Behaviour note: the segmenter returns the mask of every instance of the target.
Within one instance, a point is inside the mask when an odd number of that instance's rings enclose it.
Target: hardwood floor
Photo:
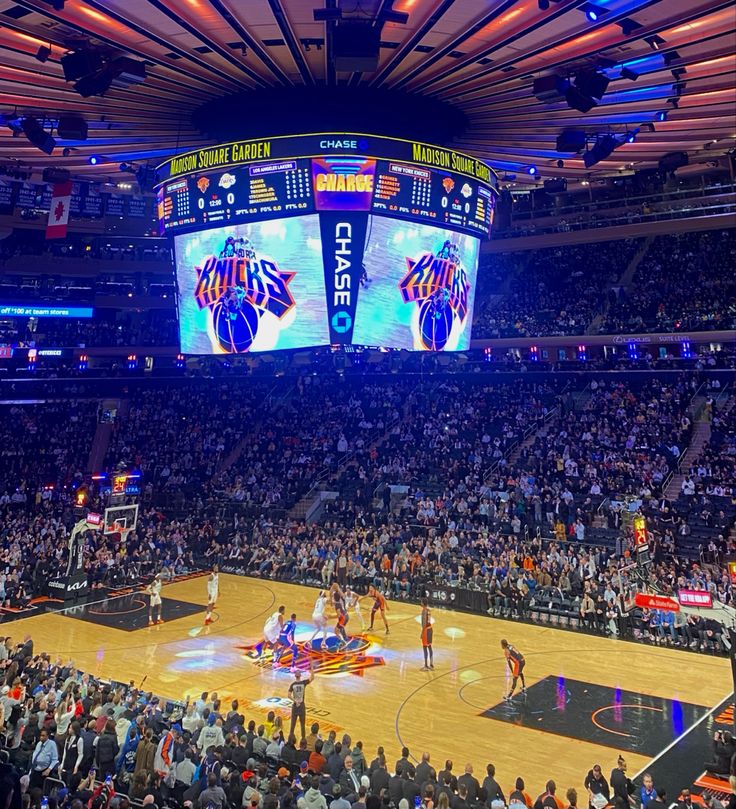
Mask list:
[[[494,762],[501,785],[507,790],[519,774],[525,778],[529,792],[540,793],[547,778],[555,778],[562,796],[569,785],[581,790],[585,773],[596,762],[609,774],[621,750],[632,774],[731,692],[730,664],[724,659],[434,608],[435,671],[423,672],[417,605],[389,601],[390,635],[385,635],[379,620],[375,631],[353,641],[347,654],[313,654],[317,675],[307,693],[308,719],[362,740],[369,760],[383,744],[391,767],[405,743],[417,759],[427,749],[437,770],[451,757],[458,773],[470,761],[481,782],[488,762]],[[270,708],[290,715],[284,701],[292,677],[288,670],[258,664],[249,648],[261,640],[264,620],[282,604],[300,620],[297,641],[309,640],[315,589],[221,574],[216,623],[203,627],[207,579],[197,578],[164,586],[164,605],[172,619],[154,627],[132,628],[146,623],[147,599],[141,595],[58,613],[51,612],[5,625],[15,640],[30,632],[37,648],[69,660],[100,677],[141,683],[161,696],[177,700],[205,691],[216,691],[223,700],[238,699],[247,719],[263,720]],[[525,654],[528,694],[508,706],[501,701],[508,677],[499,641],[505,637]],[[360,621],[351,613],[348,634],[359,635]],[[362,611],[367,619],[370,602],[364,601]]]

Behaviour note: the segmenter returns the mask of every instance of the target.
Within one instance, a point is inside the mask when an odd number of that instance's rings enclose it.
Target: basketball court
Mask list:
[[[282,604],[297,615],[302,668],[312,659],[317,678],[307,691],[307,720],[362,740],[367,759],[373,759],[377,745],[384,744],[390,767],[406,744],[417,759],[427,749],[437,770],[451,757],[459,774],[468,760],[481,781],[488,761],[495,764],[501,785],[507,790],[519,774],[526,778],[528,791],[537,795],[552,776],[562,791],[573,785],[580,791],[587,769],[599,762],[607,775],[621,752],[632,776],[668,750],[677,749],[692,728],[709,728],[715,708],[732,694],[730,665],[726,659],[434,608],[435,671],[423,672],[418,605],[390,601],[387,615],[392,631],[386,636],[378,616],[375,632],[362,632],[358,618],[351,612],[347,633],[355,638],[342,653],[331,644],[310,653],[304,644],[312,634],[311,616],[316,589],[220,573],[220,595],[213,625],[203,626],[207,577],[200,576],[166,585],[163,590],[163,625],[147,627],[148,597],[140,592],[22,619],[5,627],[15,640],[30,632],[37,651],[44,650],[102,678],[135,682],[163,697],[183,701],[187,696],[215,690],[225,704],[236,697],[247,719],[263,720],[270,709],[288,714],[287,690],[292,677],[287,667],[275,670],[270,660],[259,660],[253,647],[261,640],[264,621]],[[525,654],[528,695],[503,703],[507,673],[499,639],[506,638]],[[370,603],[367,599],[361,609],[368,620]]]

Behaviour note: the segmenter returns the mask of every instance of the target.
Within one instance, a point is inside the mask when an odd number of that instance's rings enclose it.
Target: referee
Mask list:
[[[293,735],[298,719],[301,726],[301,739],[306,739],[306,712],[305,697],[306,687],[314,680],[313,664],[310,660],[310,670],[308,679],[302,680],[302,672],[298,668],[295,674],[295,680],[289,685],[288,694],[292,702],[291,715],[291,721],[289,735]]]

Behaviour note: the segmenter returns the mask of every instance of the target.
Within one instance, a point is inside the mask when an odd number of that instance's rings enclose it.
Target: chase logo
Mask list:
[[[352,325],[352,319],[348,312],[340,310],[334,314],[331,320],[331,326],[334,332],[340,334],[344,334],[348,332]]]

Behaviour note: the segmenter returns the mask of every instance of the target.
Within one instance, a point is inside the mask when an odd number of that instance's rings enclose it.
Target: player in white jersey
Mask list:
[[[148,586],[146,591],[149,596],[149,627],[155,623],[160,624],[164,622],[161,616],[162,603],[161,594],[162,584],[160,574],[157,573],[152,581]],[[154,616],[157,612],[157,618],[154,622]]]
[[[344,595],[345,599],[345,606],[347,610],[353,609],[361,624],[361,628],[365,629],[365,622],[360,607],[360,603],[361,597],[353,590],[349,587],[346,587]]]
[[[204,622],[206,626],[212,622],[212,616],[219,594],[219,569],[217,565],[215,565],[207,581],[207,591],[208,601],[206,614]]]
[[[263,633],[264,639],[258,648],[259,656],[263,655],[267,648],[274,648],[279,638],[284,622],[285,606],[281,605],[278,610],[269,617],[264,625]]]
[[[322,649],[326,651],[327,633],[327,620],[325,615],[325,611],[327,604],[327,597],[324,590],[320,590],[319,594],[315,602],[312,619],[316,627],[315,631],[309,642],[310,646],[321,631],[323,636],[322,645]]]

